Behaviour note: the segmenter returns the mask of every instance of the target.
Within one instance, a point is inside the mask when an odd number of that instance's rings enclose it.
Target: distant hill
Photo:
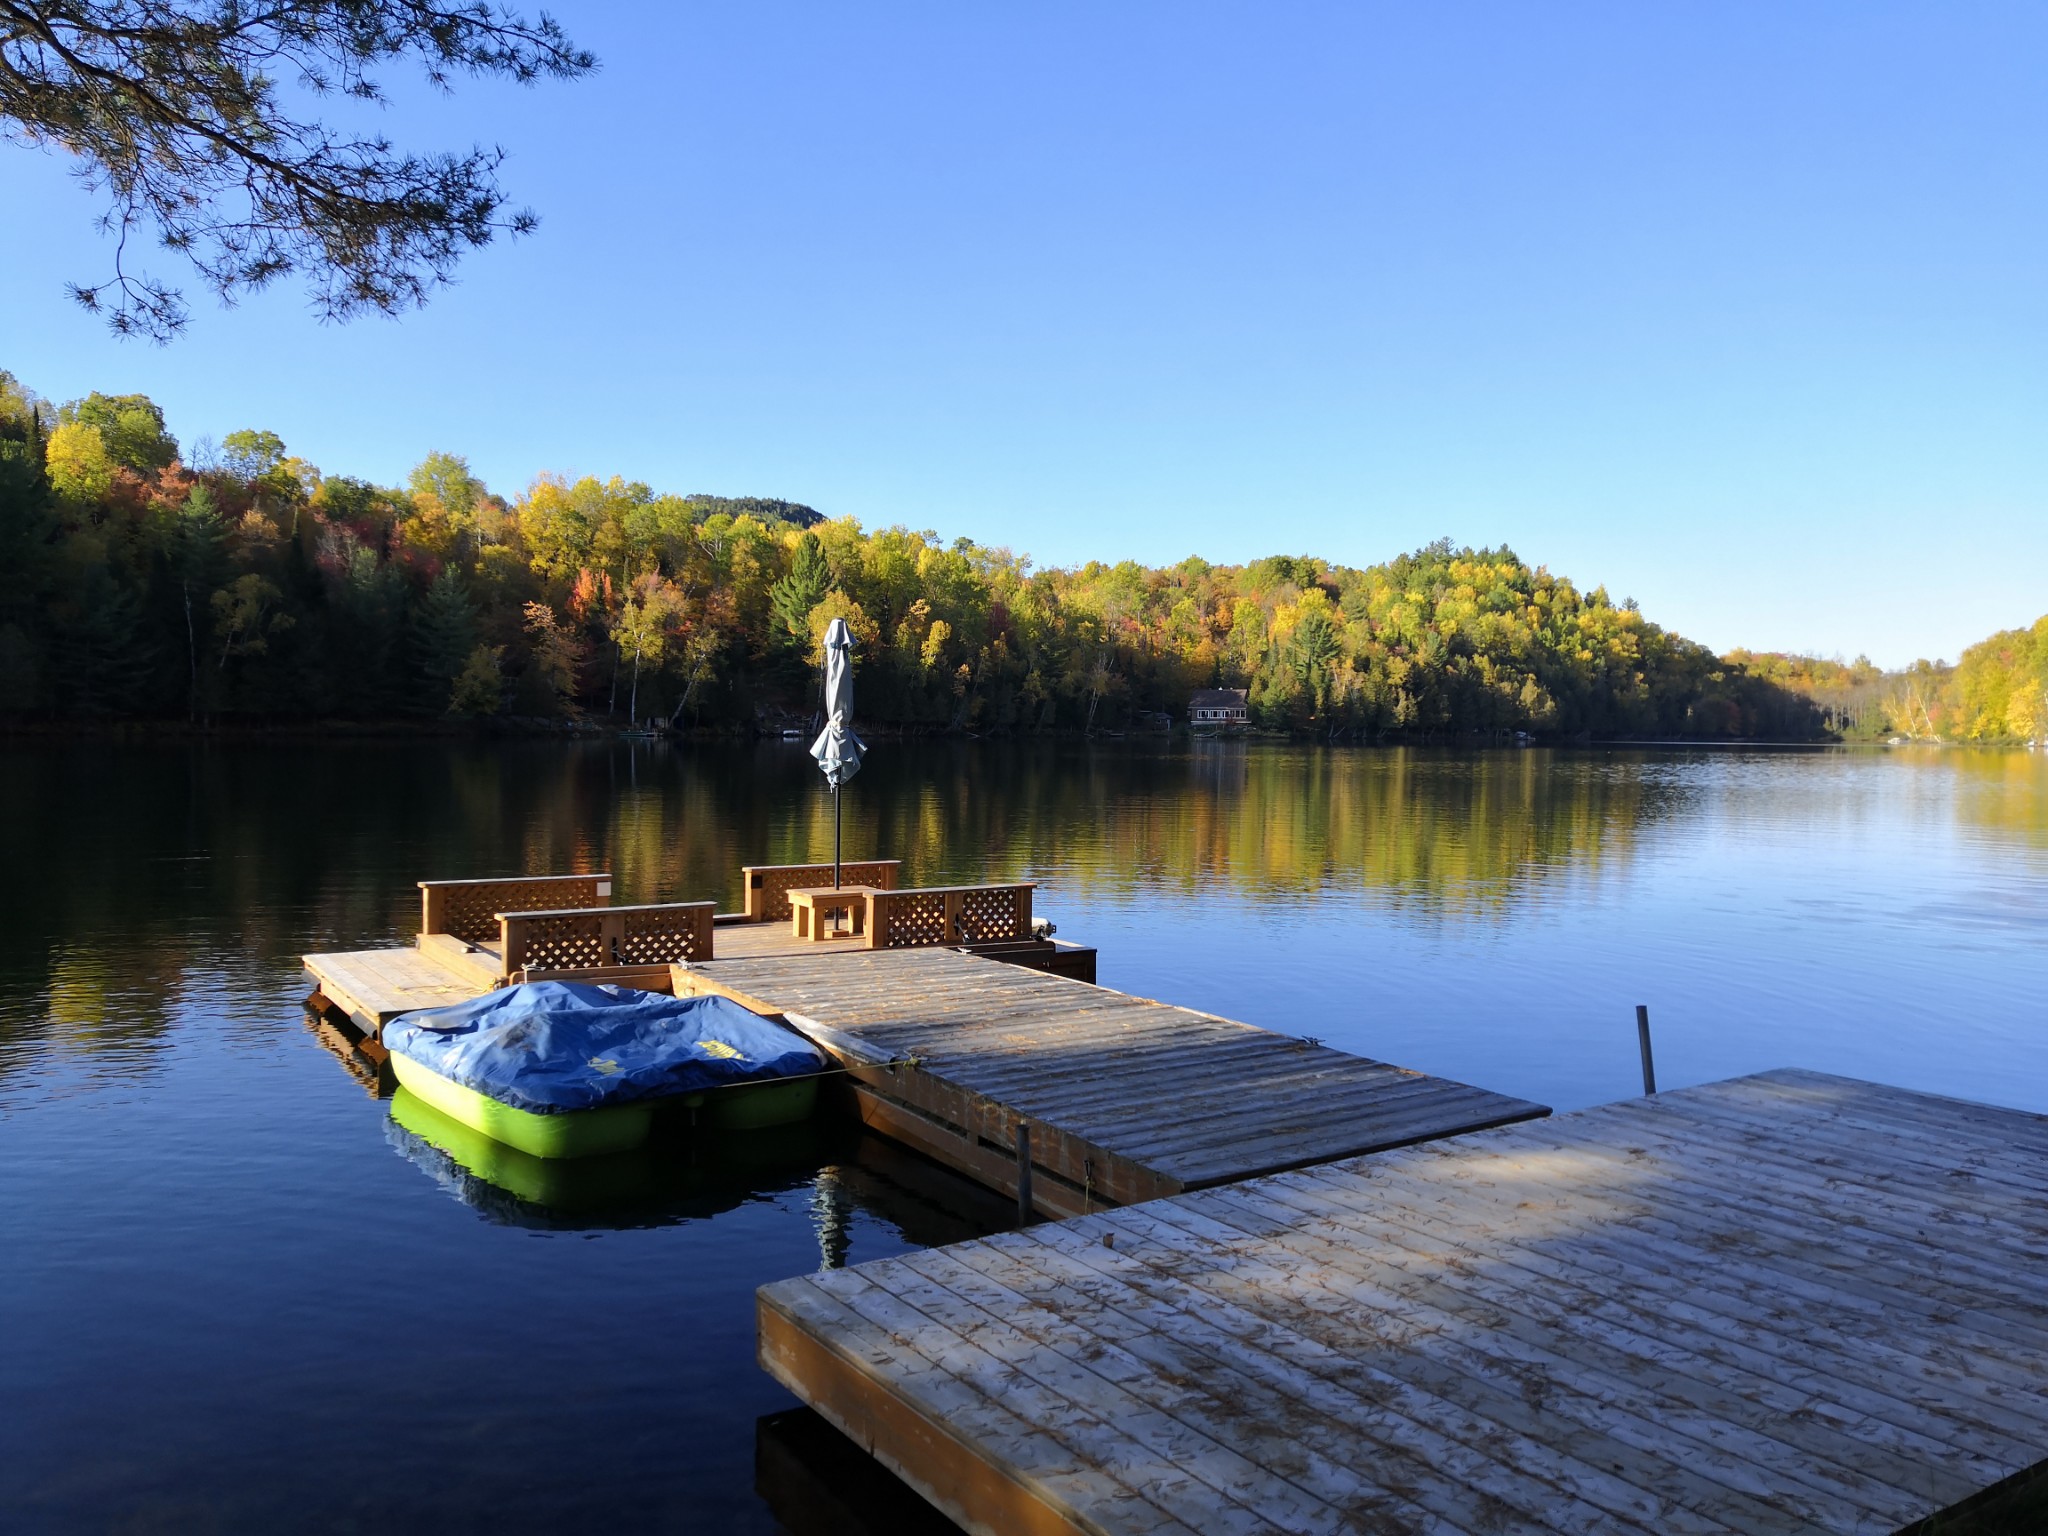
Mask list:
[[[725,497],[703,494],[693,494],[683,498],[692,508],[700,508],[705,516],[721,513],[732,515],[748,514],[765,520],[779,520],[799,528],[810,528],[826,520],[823,514],[809,506],[772,498],[748,497]]]
[[[1447,539],[1360,569],[1300,553],[1232,565],[1103,563],[1036,569],[1007,550],[891,526],[873,530],[782,498],[667,495],[624,477],[540,475],[517,497],[492,494],[457,453],[430,453],[399,488],[319,472],[268,431],[236,431],[189,464],[147,396],[93,394],[56,408],[0,370],[0,716],[214,719],[661,718],[740,730],[815,706],[817,646],[833,619],[845,620],[859,651],[862,720],[925,731],[1143,730],[1213,687],[1243,689],[1252,727],[1327,740],[1822,739],[1893,734],[1956,740],[2038,740],[2048,735],[2048,622],[1990,637],[1952,668],[1924,663],[1897,675],[1857,662],[1738,652],[1722,657],[1653,623],[1636,608],[1499,549],[1460,548]]]

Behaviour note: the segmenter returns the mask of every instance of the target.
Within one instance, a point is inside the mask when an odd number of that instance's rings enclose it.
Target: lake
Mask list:
[[[301,952],[407,941],[418,920],[417,878],[609,868],[621,901],[715,899],[737,908],[739,864],[829,858],[832,807],[802,746],[297,741],[215,743],[14,742],[0,747],[7,904],[0,934],[0,1495],[10,1531],[555,1531],[645,1525],[741,1532],[949,1529],[837,1442],[752,1364],[752,1288],[771,1279],[997,1229],[1003,1202],[885,1144],[829,1126],[762,1146],[665,1146],[618,1174],[528,1200],[481,1182],[404,1125],[324,1045],[302,1011]],[[909,882],[1029,876],[1062,937],[1100,946],[1100,981],[1569,1109],[1639,1092],[1634,1006],[1649,1005],[1662,1087],[1792,1064],[2048,1112],[2048,755],[1931,750],[1465,752],[1201,742],[881,742],[845,798],[847,856],[900,856]]]

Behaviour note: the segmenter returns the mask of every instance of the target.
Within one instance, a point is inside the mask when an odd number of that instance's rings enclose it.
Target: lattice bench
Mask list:
[[[713,959],[714,901],[684,903],[498,913],[502,937],[501,962],[504,977],[536,980],[563,973],[583,973],[619,967],[667,967],[671,962]]]
[[[613,882],[609,873],[433,881],[417,881],[423,901],[421,931],[422,935],[447,934],[472,944],[490,943],[501,938],[500,914],[507,912],[608,906]]]
[[[869,898],[867,947],[877,949],[944,945],[1002,939],[1030,939],[1034,882],[1007,883],[872,891]]]

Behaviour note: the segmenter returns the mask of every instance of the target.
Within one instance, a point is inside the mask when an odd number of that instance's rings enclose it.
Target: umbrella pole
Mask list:
[[[834,890],[841,888],[841,812],[840,785],[835,782],[833,786],[834,800]]]

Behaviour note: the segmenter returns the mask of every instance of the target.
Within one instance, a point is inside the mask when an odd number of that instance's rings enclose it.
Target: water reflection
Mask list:
[[[621,901],[713,898],[735,907],[742,862],[814,860],[830,847],[830,802],[801,744],[718,745],[362,742],[37,744],[0,749],[0,798],[34,813],[8,817],[0,838],[9,868],[36,872],[0,932],[0,1088],[30,1060],[96,1060],[102,1073],[151,1071],[181,998],[233,1020],[259,1016],[303,950],[405,941],[416,924],[418,878],[610,868]],[[1394,923],[1497,928],[1631,880],[1648,855],[1694,833],[1780,838],[1823,823],[1872,861],[1915,856],[1932,840],[1964,838],[1992,855],[2048,849],[2048,761],[2040,753],[1956,751],[1774,753],[1332,750],[1225,741],[1172,745],[885,741],[848,797],[849,850],[902,857],[912,882],[1038,876],[1042,908],[1083,938],[1072,917],[1093,904],[1190,897],[1260,915],[1327,898],[1364,899]]]
[[[630,1151],[578,1159],[540,1158],[501,1143],[442,1113],[400,1085],[390,1099],[386,1136],[391,1148],[482,1218],[498,1224],[540,1230],[622,1230],[708,1219],[751,1200],[768,1198],[806,1183],[830,1153],[835,1131],[819,1123],[724,1137],[658,1136]]]
[[[1955,751],[1943,753],[1931,748],[1912,749],[1899,756],[1919,760],[1923,772],[1933,771],[1937,765],[1925,761],[1937,757],[1949,759],[1944,769],[1956,783],[1958,821],[1964,826],[1994,842],[2024,842],[2036,848],[2048,849],[2048,774],[2048,753],[2020,751]]]
[[[0,1372],[22,1404],[0,1472],[0,1506],[28,1529],[547,1529],[592,1523],[743,1531],[918,1530],[919,1504],[892,1504],[754,1362],[753,1288],[791,1274],[1001,1230],[1009,1203],[852,1128],[733,1167],[734,1150],[671,1144],[658,1160],[557,1176],[470,1148],[405,1105],[351,1036],[303,1020],[301,952],[406,941],[422,877],[609,867],[622,900],[710,896],[733,906],[742,861],[813,859],[829,848],[829,800],[801,748],[283,741],[264,743],[14,743],[0,750],[0,857],[10,873],[0,978]],[[2048,1111],[2048,758],[1975,752],[1445,752],[1035,743],[880,742],[849,795],[849,852],[900,854],[913,881],[1033,874],[1064,936],[1102,944],[1105,982],[1569,1108],[1635,1092],[1634,1003],[1650,1003],[1668,1086],[1793,1064]],[[401,1425],[376,1439],[375,1477],[334,1453],[340,1426]],[[336,1275],[404,1275],[365,1304],[336,1305]],[[637,1475],[594,1504],[591,1473],[630,1446]]]
[[[805,1124],[747,1133],[705,1134],[659,1123],[646,1145],[629,1151],[580,1159],[541,1159],[487,1137],[398,1086],[390,1096],[385,1135],[390,1148],[488,1223],[542,1231],[621,1231],[707,1220],[750,1202],[770,1202],[785,1192],[807,1191],[821,1270],[844,1267],[851,1253],[857,1214],[879,1218],[916,1246],[934,1246],[1007,1229],[1014,1215],[1008,1203],[931,1163],[864,1133],[848,1106],[836,1105]]]
[[[388,1057],[351,1024],[315,1014],[309,1008],[306,1019],[307,1026],[315,1041],[337,1061],[351,1078],[374,1099],[390,1099],[397,1088],[396,1080],[388,1065]]]

